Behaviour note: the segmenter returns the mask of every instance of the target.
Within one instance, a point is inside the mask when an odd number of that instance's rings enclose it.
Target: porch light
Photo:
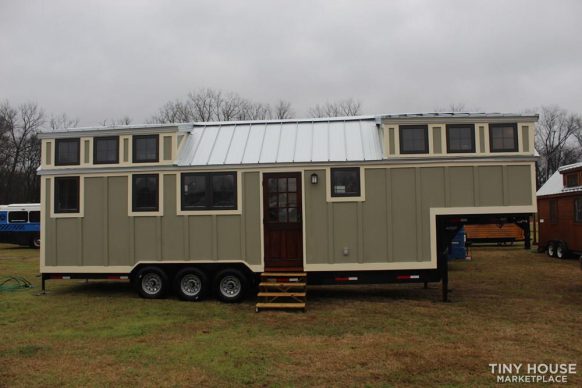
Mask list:
[[[318,175],[315,173],[314,172],[311,176],[311,183],[313,184],[317,184],[318,182]]]

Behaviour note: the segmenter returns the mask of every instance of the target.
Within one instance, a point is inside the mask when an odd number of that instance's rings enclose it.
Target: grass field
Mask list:
[[[578,364],[578,374],[569,380],[572,385],[582,386],[582,273],[576,260],[560,261],[516,247],[485,247],[473,250],[473,261],[450,263],[451,303],[440,303],[440,287],[432,284],[427,291],[418,285],[309,287],[308,313],[267,312],[255,313],[253,299],[238,305],[222,304],[213,300],[196,303],[181,302],[172,297],[166,300],[141,300],[125,282],[48,281],[49,295],[39,297],[38,251],[0,244],[0,275],[22,275],[34,283],[35,289],[0,294],[0,386],[113,385],[119,386],[246,385],[277,386],[331,386],[494,385],[495,379],[488,369],[488,363],[566,362]]]

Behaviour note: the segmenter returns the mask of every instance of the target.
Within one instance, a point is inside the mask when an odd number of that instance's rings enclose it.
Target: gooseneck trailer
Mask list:
[[[43,285],[47,279],[80,278],[113,278],[130,279],[144,298],[161,298],[173,287],[182,299],[199,300],[213,291],[219,299],[229,302],[242,300],[248,287],[258,283],[265,301],[277,301],[276,290],[296,301],[305,296],[304,286],[315,284],[417,283],[442,282],[445,300],[448,280],[446,247],[463,224],[515,222],[522,225],[529,241],[529,216],[536,212],[534,135],[537,116],[477,113],[433,113],[384,115],[318,119],[224,122],[82,128],[42,133],[42,164],[40,169],[42,194],[42,222],[41,270]]]

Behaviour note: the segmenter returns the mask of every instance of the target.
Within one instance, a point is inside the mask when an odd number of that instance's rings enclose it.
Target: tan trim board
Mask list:
[[[40,266],[41,268],[45,265],[46,261],[46,199],[46,182],[52,178],[45,177],[41,177],[41,189],[40,187],[41,205],[40,218],[41,222],[40,237],[41,241],[40,250]],[[53,202],[52,197],[51,198],[51,202]]]
[[[263,265],[252,265],[240,260],[226,260],[222,261],[208,260],[191,261],[185,260],[174,260],[172,261],[140,261],[132,266],[51,266],[41,265],[41,273],[98,273],[102,274],[109,273],[129,273],[138,266],[144,264],[206,264],[211,263],[215,264],[228,263],[239,263],[245,265],[254,272],[262,272],[264,269]]]

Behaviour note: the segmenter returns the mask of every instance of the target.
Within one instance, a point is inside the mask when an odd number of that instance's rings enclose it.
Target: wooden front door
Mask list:
[[[278,270],[283,271],[303,271],[302,201],[301,178],[301,173],[272,173],[264,175],[263,183],[264,235],[264,255],[266,271]]]

